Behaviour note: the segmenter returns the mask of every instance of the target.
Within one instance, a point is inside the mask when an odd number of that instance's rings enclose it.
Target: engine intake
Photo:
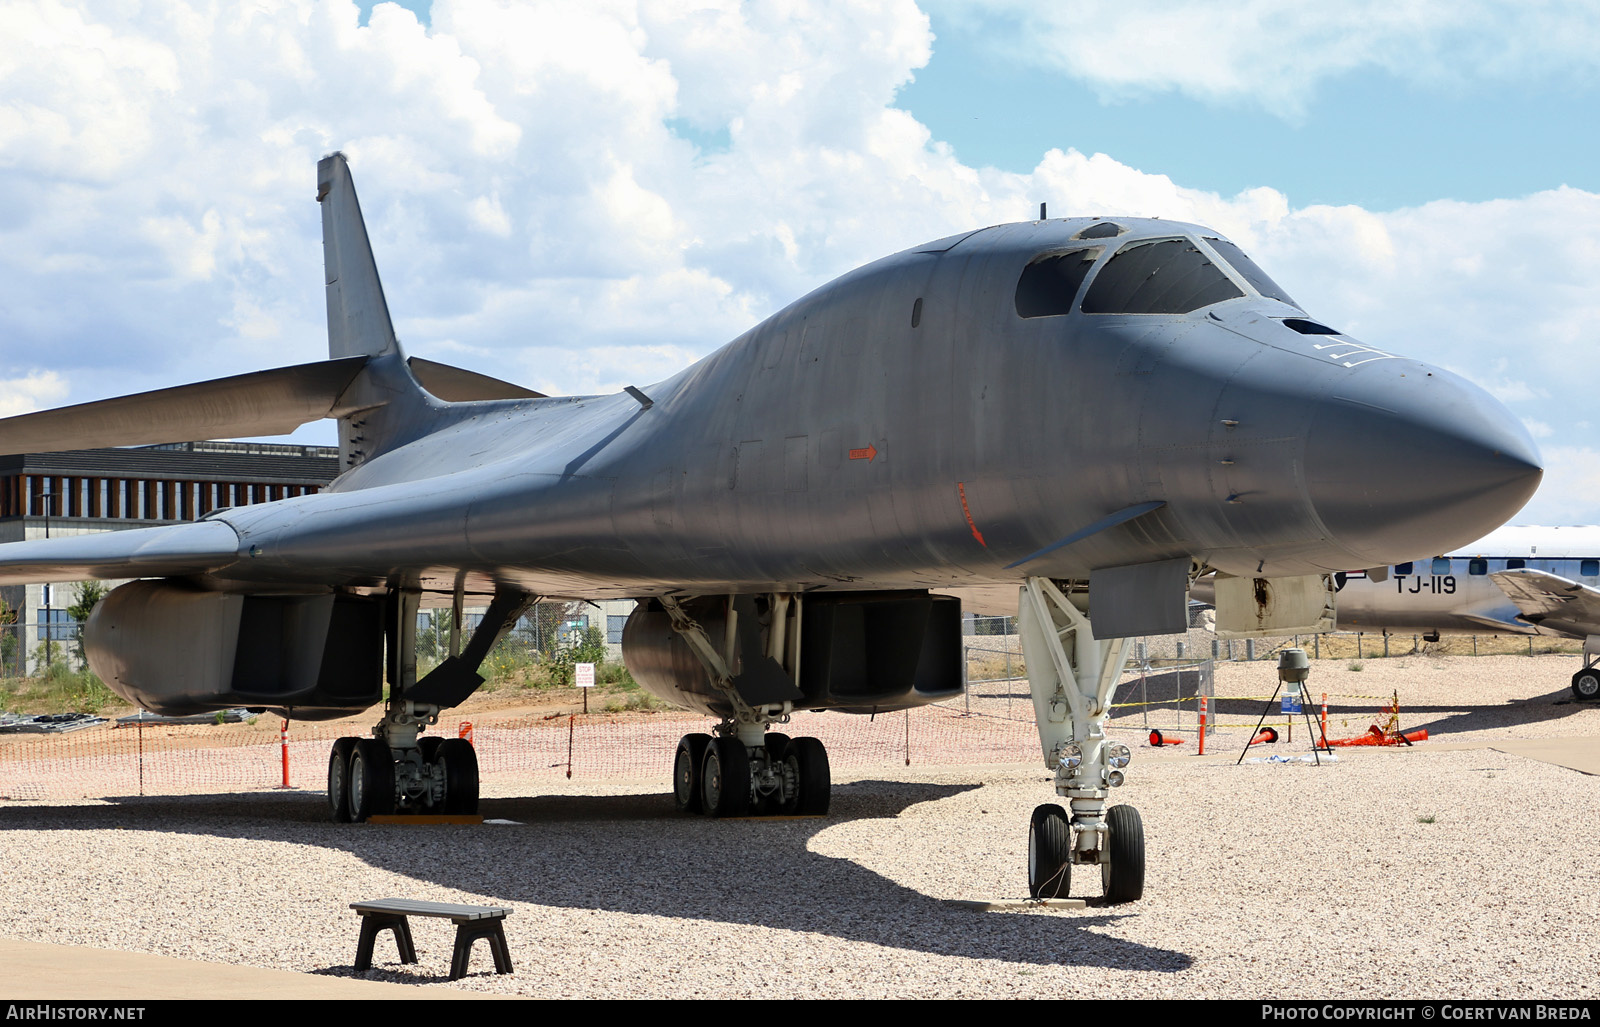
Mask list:
[[[84,647],[91,668],[115,693],[156,713],[181,715],[240,706],[263,708],[303,720],[329,719],[363,711],[382,699],[383,608],[380,600],[347,594],[291,595],[242,595],[203,590],[175,580],[140,580],[119,586],[96,605],[84,627]]]
[[[962,693],[960,600],[919,592],[880,592],[876,593],[814,593],[803,596],[803,616],[799,617],[798,680],[794,680],[793,659],[785,660],[785,671],[803,695],[793,707],[862,713],[887,712],[951,698]],[[677,631],[658,601],[642,601],[625,624],[622,642],[623,659],[631,674],[647,691],[669,702],[715,716],[731,714],[731,706],[711,684],[708,673]],[[726,634],[730,596],[705,596],[684,602],[684,608],[721,648]],[[753,606],[761,625],[762,650],[770,636],[772,611],[761,598]],[[736,645],[730,670],[738,684],[749,662]],[[747,614],[735,623],[741,637],[748,629]],[[751,609],[748,597],[737,597],[734,604]],[[766,700],[745,696],[753,706]]]

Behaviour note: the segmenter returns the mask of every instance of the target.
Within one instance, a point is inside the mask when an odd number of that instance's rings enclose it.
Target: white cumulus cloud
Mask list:
[[[54,371],[35,371],[16,378],[0,378],[0,418],[30,412],[59,404],[68,394],[68,383]]]
[[[1586,0],[1350,0],[1335,4],[1313,4],[1292,0],[1148,0],[1135,4],[1111,0],[1063,0],[1054,4],[1023,0],[929,0],[961,30],[994,36],[993,48],[1009,59],[1052,68],[1088,83],[1109,101],[1173,90],[1204,101],[1255,104],[1289,118],[1300,114],[1319,82],[1355,71],[1378,69],[1404,80],[1445,88],[1470,79],[1511,82],[1562,77],[1592,82],[1600,68],[1600,10]]]

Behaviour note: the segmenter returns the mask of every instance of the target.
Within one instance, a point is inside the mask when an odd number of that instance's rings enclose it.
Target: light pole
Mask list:
[[[51,490],[52,477],[46,476],[39,484],[42,488],[33,495],[35,499],[42,500],[44,536],[47,541],[50,537],[50,520],[51,508],[59,495]],[[47,671],[53,666],[53,623],[46,622],[40,625],[44,633],[44,648]],[[48,615],[51,605],[51,585],[45,582],[41,587],[43,602],[43,611]]]

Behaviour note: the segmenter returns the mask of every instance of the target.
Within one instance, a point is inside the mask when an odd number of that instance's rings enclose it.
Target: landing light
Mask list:
[[[1058,759],[1060,764],[1069,769],[1076,769],[1082,763],[1082,751],[1080,746],[1074,743],[1068,743],[1058,748]]]
[[[1123,743],[1113,743],[1108,748],[1108,761],[1113,768],[1122,768],[1127,766],[1131,759],[1131,750]]]

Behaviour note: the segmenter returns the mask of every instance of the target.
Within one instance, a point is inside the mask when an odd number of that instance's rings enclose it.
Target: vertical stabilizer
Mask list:
[[[322,213],[330,359],[364,356],[370,359],[340,399],[340,406],[354,411],[338,419],[342,467],[349,470],[403,437],[429,401],[409,371],[395,335],[346,158],[337,151],[318,161],[318,199]]]
[[[324,249],[330,358],[388,353],[397,351],[394,331],[346,158],[338,151],[318,161],[318,200],[321,205]]]

